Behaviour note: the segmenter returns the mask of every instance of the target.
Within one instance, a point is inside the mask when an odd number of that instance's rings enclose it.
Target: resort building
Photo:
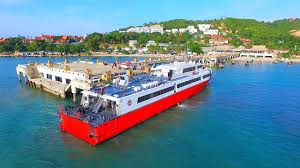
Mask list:
[[[218,35],[212,35],[210,41],[209,39],[209,44],[212,46],[216,46],[225,45],[229,44],[229,40],[228,39],[223,37],[224,36]]]
[[[157,33],[155,32],[163,34],[164,32],[163,27],[160,25],[152,25],[150,26],[138,27],[134,27],[127,29],[127,32],[143,33]]]
[[[273,58],[274,56],[273,52],[267,48],[263,45],[254,45],[253,47],[249,49],[245,49],[241,51],[240,55],[241,57],[245,57],[262,58]]]
[[[43,36],[39,36],[35,37],[35,40],[41,41],[42,40],[53,42],[56,36],[52,35],[41,35]]]
[[[152,46],[156,46],[156,42],[152,40],[149,40],[146,44],[147,47]]]
[[[171,32],[174,34],[179,33],[179,30],[177,29],[171,29]]]
[[[219,32],[218,29],[207,29],[209,30],[204,30],[203,33],[205,35],[218,35]]]
[[[213,26],[209,24],[198,24],[197,26],[199,30],[203,32],[203,31],[208,30]]]
[[[138,43],[137,40],[129,40],[129,42],[128,43],[130,47],[133,47]]]
[[[185,33],[187,30],[184,28],[180,28],[179,31],[179,33]]]
[[[240,38],[240,41],[245,45],[250,45],[252,42],[250,39],[244,38]]]
[[[234,50],[236,49],[234,46],[230,45],[221,45],[219,46],[203,47],[202,48],[203,52],[209,55],[216,54],[230,53],[234,53],[238,51]]]
[[[8,41],[7,40],[6,38],[0,38],[0,43],[4,43]]]
[[[147,28],[146,30],[144,27],[134,27],[130,28],[126,31],[129,32],[133,32],[138,33],[147,32],[148,33],[149,32]]]
[[[162,34],[164,33],[164,28],[160,25],[152,25],[148,28],[150,29],[150,33],[155,33],[156,32]]]
[[[186,32],[187,31],[191,34],[197,33],[199,31],[193,26],[189,26],[186,28]]]
[[[197,33],[199,31],[194,27],[196,26],[189,26],[186,28],[175,29],[165,30],[167,33],[173,33],[174,34],[179,33],[183,33],[187,32],[191,34]]]
[[[166,49],[171,46],[170,45],[169,43],[159,43],[158,46],[162,48]]]

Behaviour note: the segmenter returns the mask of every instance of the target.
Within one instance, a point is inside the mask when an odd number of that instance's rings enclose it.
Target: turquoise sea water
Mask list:
[[[15,68],[18,63],[26,63],[30,60],[42,62],[46,62],[49,58],[0,58],[0,155],[1,167],[122,167],[218,167],[250,167],[265,167],[292,168],[300,167],[300,64],[287,65],[282,63],[278,64],[254,64],[246,67],[242,64],[228,65],[223,69],[214,71],[213,78],[209,85],[203,92],[155,117],[96,147],[92,147],[86,143],[59,131],[58,126],[57,113],[59,104],[73,103],[69,100],[60,100],[55,97],[28,87],[22,83],[18,82]],[[104,60],[112,62],[115,58],[105,57]],[[64,61],[57,58],[53,61]],[[124,60],[132,58],[121,58]]]

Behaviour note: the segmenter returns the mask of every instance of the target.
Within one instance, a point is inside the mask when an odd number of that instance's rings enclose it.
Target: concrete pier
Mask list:
[[[41,90],[57,96],[64,99],[66,98],[67,93],[71,93],[73,101],[76,101],[77,97],[77,93],[81,90],[88,90],[96,85],[104,85],[112,80],[114,76],[128,72],[125,70],[133,66],[135,70],[131,72],[132,74],[145,73],[149,73],[152,65],[156,63],[168,63],[175,60],[180,61],[186,60],[187,57],[183,56],[170,56],[165,58],[159,57],[157,58],[153,57],[147,58],[141,62],[137,59],[131,62],[127,62],[115,64],[109,64],[102,62],[97,61],[95,62],[90,62],[89,60],[83,61],[79,60],[74,62],[70,62],[66,60],[63,62],[57,63],[53,63],[49,61],[46,63],[34,63],[30,62],[27,64],[22,65],[18,65],[16,69],[18,77],[18,80],[21,80],[21,74],[24,80],[30,87],[37,88]],[[219,63],[227,60],[236,57],[236,55],[220,55],[216,56],[208,55],[199,55],[197,56],[188,56],[192,60],[202,60],[201,62],[212,67]]]
[[[66,97],[66,93],[65,90],[67,86],[66,84],[62,84],[61,82],[51,80],[43,78],[34,78],[36,79],[31,79],[27,82],[29,86],[34,88],[38,88],[42,91],[44,91],[51,94],[63,99],[67,98]]]

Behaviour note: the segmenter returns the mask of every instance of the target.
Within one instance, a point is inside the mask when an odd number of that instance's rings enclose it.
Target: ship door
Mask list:
[[[173,74],[173,70],[170,70],[168,73],[168,80],[171,81]]]

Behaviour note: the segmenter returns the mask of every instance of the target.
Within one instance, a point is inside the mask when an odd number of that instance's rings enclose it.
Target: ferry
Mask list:
[[[82,97],[80,105],[76,106],[60,106],[58,114],[59,120],[59,125],[62,132],[65,132],[85,141],[94,146],[111,138],[144,121],[160,113],[177,104],[202,91],[207,85],[211,78],[212,70],[204,66],[199,62],[191,61],[185,62],[175,62],[153,66],[149,72],[135,75],[129,72],[116,76],[108,83],[94,87],[88,90],[82,91]]]

